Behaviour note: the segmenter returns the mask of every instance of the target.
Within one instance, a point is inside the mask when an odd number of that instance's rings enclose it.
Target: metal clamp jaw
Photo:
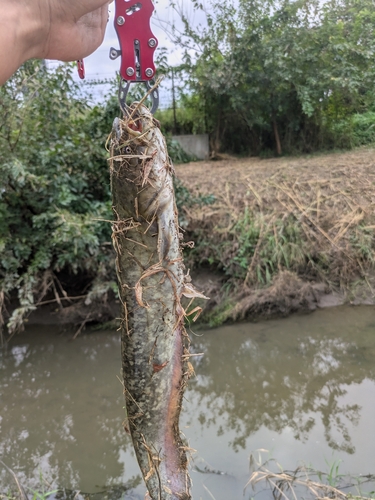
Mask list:
[[[157,89],[152,89],[151,82],[155,75],[156,70],[153,59],[155,50],[157,48],[158,42],[151,30],[150,23],[151,16],[154,10],[152,0],[115,0],[115,21],[114,23],[120,46],[119,50],[112,47],[110,50],[110,58],[113,60],[121,56],[119,98],[121,108],[126,114],[127,110],[126,99],[131,82],[144,82],[147,88],[150,92],[152,102],[151,113],[153,113],[157,110],[159,102],[159,94]]]

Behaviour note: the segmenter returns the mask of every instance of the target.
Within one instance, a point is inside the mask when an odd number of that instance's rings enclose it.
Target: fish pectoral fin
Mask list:
[[[154,362],[153,367],[154,374],[156,372],[158,372],[160,371],[168,365],[169,361],[166,361],[161,364],[155,364]]]
[[[205,296],[204,294],[200,292],[190,283],[185,283],[182,290],[182,295],[188,298],[200,298],[204,299],[209,300],[209,297]]]

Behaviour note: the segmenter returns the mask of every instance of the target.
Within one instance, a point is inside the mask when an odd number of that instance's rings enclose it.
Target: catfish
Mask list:
[[[189,358],[190,341],[184,325],[186,311],[182,304],[182,296],[207,298],[195,289],[183,263],[181,234],[179,227],[173,184],[173,167],[167,151],[166,141],[161,132],[158,123],[145,106],[135,103],[128,110],[123,119],[115,119],[110,141],[110,167],[114,220],[112,227],[112,237],[116,255],[116,267],[119,285],[119,294],[123,310],[121,322],[122,367],[127,417],[127,428],[131,435],[137,459],[150,497],[154,500],[187,500],[191,498],[187,456],[188,446],[182,439],[179,428],[179,420],[184,392],[187,382],[193,371]],[[191,313],[199,313],[199,308],[194,308]]]

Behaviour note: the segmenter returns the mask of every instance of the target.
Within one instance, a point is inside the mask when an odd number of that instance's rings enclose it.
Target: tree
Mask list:
[[[86,301],[99,294],[103,297],[109,290],[116,288],[112,253],[110,245],[110,224],[99,219],[110,220],[111,210],[108,171],[104,146],[116,108],[111,99],[104,107],[90,106],[89,98],[82,95],[72,76],[72,66],[62,65],[51,71],[35,62],[26,64],[5,86],[0,88],[0,113],[3,118],[0,127],[0,299],[0,318],[5,306],[5,297],[14,298],[16,292],[18,301],[8,324],[10,333],[20,327],[26,315],[35,309],[44,297],[69,305],[68,293],[86,296]]]
[[[375,103],[374,79],[375,33],[375,13],[372,0],[327,0],[323,2],[316,0],[243,0],[227,2],[209,1],[207,9],[199,2],[191,0],[196,10],[205,10],[206,25],[193,28],[181,5],[174,4],[184,24],[183,33],[173,32],[174,40],[185,48],[185,68],[188,72],[190,92],[200,97],[199,107],[205,107],[210,118],[209,131],[216,140],[216,146],[237,151],[245,150],[259,153],[262,149],[273,148],[281,155],[283,149],[307,151],[337,145],[336,121],[373,108]]]

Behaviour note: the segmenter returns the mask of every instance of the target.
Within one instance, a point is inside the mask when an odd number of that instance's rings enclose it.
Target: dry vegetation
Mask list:
[[[362,149],[352,152],[306,157],[261,160],[225,158],[220,161],[191,163],[177,167],[177,176],[194,195],[214,194],[215,202],[207,205],[194,205],[185,208],[187,235],[196,241],[196,248],[190,253],[191,265],[208,265],[223,272],[222,279],[230,293],[216,322],[258,315],[283,314],[306,307],[313,307],[324,293],[335,292],[350,300],[362,296],[361,300],[372,301],[374,296],[374,281],[375,247],[373,235],[375,227],[375,161],[373,149]]]
[[[368,492],[374,485],[375,477],[371,474],[358,477],[352,477],[346,474],[342,474],[340,470],[340,460],[327,464],[329,471],[324,473],[303,465],[298,466],[295,471],[286,471],[275,459],[269,458],[264,461],[262,455],[270,453],[266,450],[262,449],[250,454],[250,468],[251,474],[245,490],[251,488],[254,494],[253,499],[260,491],[268,492],[267,498],[275,500],[295,500],[299,499],[324,500],[369,500],[374,498],[374,491]]]

